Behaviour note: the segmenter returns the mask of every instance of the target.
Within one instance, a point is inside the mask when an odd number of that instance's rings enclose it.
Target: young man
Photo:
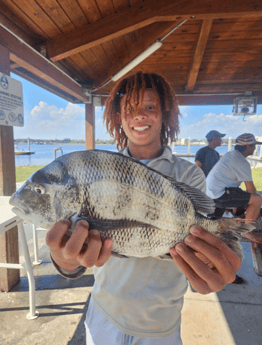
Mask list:
[[[69,240],[64,235],[70,226],[69,220],[58,221],[48,233],[47,240],[53,262],[60,273],[67,277],[76,278],[82,275],[87,267],[94,267],[95,282],[86,318],[86,341],[88,345],[122,344],[159,345],[181,345],[180,331],[181,313],[184,295],[187,289],[187,278],[195,290],[204,294],[220,290],[235,279],[235,273],[241,264],[241,260],[220,240],[203,229],[196,226],[190,229],[191,235],[186,238],[184,243],[180,243],[169,250],[174,261],[166,261],[151,257],[141,259],[137,258],[120,259],[111,255],[112,241],[108,239],[102,243],[98,231],[89,231],[87,222],[80,220]],[[203,172],[197,166],[175,156],[167,145],[168,140],[173,140],[178,130],[178,105],[172,88],[163,78],[155,74],[144,74],[140,72],[117,83],[107,101],[104,116],[109,133],[114,136],[123,155],[130,156],[147,164],[147,166],[173,178],[205,191],[205,178]],[[88,247],[84,251],[83,244],[88,237]]]
[[[219,154],[215,149],[216,147],[221,146],[222,140],[220,139],[226,135],[222,134],[215,130],[211,130],[208,134],[207,132],[206,138],[208,142],[208,146],[206,146],[197,151],[196,155],[195,156],[195,164],[199,166],[203,171],[206,177],[208,175],[211,170],[214,166],[219,160],[220,159]]]
[[[211,197],[215,202],[218,208],[221,208],[221,214],[227,208],[242,207],[246,207],[246,219],[256,221],[259,215],[262,203],[262,199],[260,195],[256,193],[256,189],[253,182],[250,164],[245,157],[252,155],[255,149],[255,145],[261,143],[257,142],[253,134],[245,133],[236,138],[236,145],[234,150],[225,154],[212,170],[207,178],[207,195]],[[256,237],[252,232],[244,236],[254,241]],[[242,182],[244,182],[246,187],[246,192],[239,188]]]

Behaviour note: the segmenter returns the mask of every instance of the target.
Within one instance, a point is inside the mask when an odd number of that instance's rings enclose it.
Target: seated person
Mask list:
[[[211,130],[206,136],[206,138],[208,142],[208,146],[206,146],[197,151],[196,155],[195,156],[195,164],[199,166],[203,171],[206,177],[214,166],[219,160],[220,158],[219,154],[215,149],[216,147],[221,146],[222,140],[220,139],[226,135],[222,134],[215,130]]]
[[[262,199],[260,195],[256,193],[256,189],[253,182],[250,164],[247,160],[246,157],[253,154],[256,144],[262,144],[256,141],[254,135],[247,133],[237,136],[235,150],[225,154],[212,170],[207,178],[207,195],[214,199],[217,206],[222,209],[222,213],[226,208],[242,207],[246,207],[246,217],[247,221],[256,221],[260,213],[262,203]],[[261,237],[251,232],[242,236],[261,244]],[[246,187],[246,192],[239,188],[239,187],[243,181]]]

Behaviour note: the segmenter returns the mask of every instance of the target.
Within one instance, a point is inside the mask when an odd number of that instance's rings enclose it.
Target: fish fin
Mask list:
[[[191,201],[196,211],[199,213],[206,215],[214,213],[215,209],[215,202],[203,192],[196,188],[180,182],[174,182],[176,188],[178,188],[183,194],[183,191],[186,195]]]
[[[253,222],[253,224],[250,224],[251,221],[249,220],[238,218],[221,218],[221,219],[217,221],[221,224],[217,227],[217,231],[213,234],[215,235],[225,242],[242,260],[243,258],[242,248],[239,242],[242,238],[242,234],[245,234],[256,229],[256,224],[255,226],[256,221]]]
[[[128,256],[114,252],[113,250],[111,253],[111,255],[115,257],[123,259],[121,258],[130,258]]]

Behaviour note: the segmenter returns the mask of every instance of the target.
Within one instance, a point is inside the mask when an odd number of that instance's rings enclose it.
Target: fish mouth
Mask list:
[[[18,196],[14,195],[10,198],[9,203],[12,207],[13,205],[12,211],[19,216],[23,216],[29,214],[30,212],[28,208],[24,203]]]

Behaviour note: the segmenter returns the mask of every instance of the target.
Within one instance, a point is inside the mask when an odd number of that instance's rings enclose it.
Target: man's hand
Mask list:
[[[50,249],[51,256],[57,265],[67,270],[73,270],[80,266],[89,267],[96,266],[101,267],[109,258],[111,254],[112,243],[112,239],[107,239],[102,243],[99,232],[96,230],[89,231],[89,226],[87,222],[82,220],[78,221],[75,229],[70,238],[65,235],[71,225],[70,220],[65,219],[56,223],[48,233],[47,232],[46,242]],[[84,243],[88,241],[88,245]]]
[[[198,226],[193,226],[190,230],[191,235],[187,236],[184,243],[178,243],[175,247],[170,249],[170,254],[178,266],[188,279],[194,289],[200,293],[205,294],[221,290],[225,285],[234,281],[237,270],[241,267],[241,259],[220,239]]]

